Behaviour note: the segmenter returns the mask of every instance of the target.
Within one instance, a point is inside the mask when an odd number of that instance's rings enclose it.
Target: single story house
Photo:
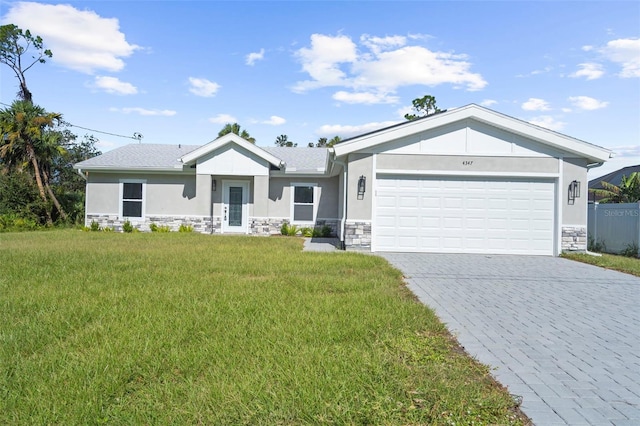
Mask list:
[[[603,189],[602,182],[606,182],[612,184],[619,187],[622,183],[622,178],[623,176],[628,178],[632,173],[640,173],[640,165],[635,165],[633,166],[628,166],[617,170],[595,179],[590,180],[588,184],[589,194],[589,202],[593,202],[598,201],[603,198],[590,191],[593,189]]]
[[[189,224],[202,233],[277,235],[285,222],[303,227],[330,226],[345,248],[377,252],[394,251],[556,255],[565,250],[585,250],[587,222],[587,169],[601,165],[612,153],[608,150],[473,104],[353,137],[331,148],[288,148],[256,146],[231,133],[202,146],[131,144],[74,165],[86,181],[86,224],[93,222],[119,229],[126,219],[143,231],[152,223],[167,224],[175,229],[181,224]]]

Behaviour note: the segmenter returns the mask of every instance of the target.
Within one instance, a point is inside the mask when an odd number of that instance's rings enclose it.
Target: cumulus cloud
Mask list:
[[[118,78],[106,76],[96,76],[93,85],[96,88],[104,91],[108,93],[123,95],[128,95],[137,94],[138,92],[137,88],[133,85],[129,83],[120,81]]]
[[[323,137],[332,137],[339,134],[343,139],[355,136],[372,131],[387,127],[398,123],[398,121],[386,121],[384,122],[373,122],[360,125],[324,125],[315,131],[317,135]]]
[[[486,99],[480,102],[481,107],[482,106],[489,107],[498,103],[496,100],[490,99]]]
[[[208,121],[212,123],[219,124],[235,123],[238,121],[237,118],[231,115],[227,114],[219,114],[215,116],[208,119]]]
[[[444,52],[432,51],[420,45],[410,44],[420,42],[422,38],[398,36],[377,37],[366,34],[361,36],[358,45],[350,37],[343,35],[332,36],[321,34],[312,34],[309,46],[296,51],[295,56],[311,79],[297,82],[292,88],[294,92],[301,93],[321,87],[341,87],[351,91],[342,90],[336,93],[333,98],[351,103],[395,103],[399,100],[394,95],[399,87],[414,85],[436,86],[442,84],[450,84],[457,88],[465,88],[469,90],[480,90],[487,84],[481,75],[470,71],[471,65],[466,55]]]
[[[123,108],[110,108],[110,111],[114,112],[118,112],[126,114],[130,114],[132,113],[144,116],[172,116],[176,115],[176,111],[170,110],[166,110],[148,109],[137,107],[127,107]]]
[[[34,34],[41,36],[45,40],[46,47],[53,51],[52,61],[64,67],[88,74],[92,74],[99,70],[114,72],[122,70],[126,64],[122,59],[130,56],[141,47],[126,41],[125,34],[120,31],[118,18],[104,18],[89,10],[79,10],[68,4],[44,4],[32,2],[18,2],[12,4],[4,17],[4,23],[12,23],[23,29],[28,29]]]
[[[602,65],[597,63],[582,63],[578,65],[580,69],[577,71],[569,75],[569,77],[577,78],[584,77],[588,80],[592,80],[597,79],[603,76],[605,72],[604,71]]]
[[[355,104],[393,104],[398,103],[400,97],[382,93],[360,92],[354,92],[338,91],[331,97],[335,100],[346,103]]]
[[[528,121],[532,124],[552,130],[559,131],[563,129],[566,124],[565,122],[562,122],[549,115],[544,115],[542,116],[535,117]]]
[[[286,123],[286,121],[284,118],[277,116],[273,115],[275,116],[272,116],[267,120],[260,122],[263,124],[275,126],[281,125]]]
[[[620,65],[622,69],[619,75],[624,78],[640,77],[640,38],[629,38],[627,39],[619,39],[608,42],[606,46],[600,49],[600,51],[607,59]]]
[[[529,111],[546,111],[550,109],[548,102],[542,99],[536,98],[531,98],[525,102],[521,105],[522,109]]]
[[[259,52],[250,53],[246,56],[245,60],[247,65],[252,66],[254,65],[256,61],[261,60],[265,59],[264,58],[265,49],[261,48]]]
[[[190,85],[189,92],[197,96],[206,97],[213,97],[217,92],[221,86],[216,83],[203,78],[189,77],[189,83]]]
[[[570,97],[568,98],[574,107],[584,110],[595,110],[604,108],[608,106],[609,102],[602,101],[586,96],[576,96],[574,97]]]

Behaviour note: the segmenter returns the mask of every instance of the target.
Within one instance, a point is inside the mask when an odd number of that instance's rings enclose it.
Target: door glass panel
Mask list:
[[[242,226],[242,209],[243,187],[229,187],[229,226]]]

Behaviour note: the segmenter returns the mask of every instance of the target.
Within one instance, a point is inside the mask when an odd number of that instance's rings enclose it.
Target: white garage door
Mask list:
[[[373,241],[375,251],[400,251],[553,255],[555,186],[552,180],[535,180],[472,178],[414,177],[388,176],[378,177],[377,184]]]

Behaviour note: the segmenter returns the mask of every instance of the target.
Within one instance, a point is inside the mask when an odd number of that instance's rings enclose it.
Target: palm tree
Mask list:
[[[619,186],[603,181],[601,183],[602,189],[592,189],[589,191],[602,198],[600,200],[601,203],[634,203],[640,201],[640,172],[633,172],[628,177],[623,175]]]
[[[283,134],[283,135],[278,136],[275,141],[275,145],[281,147],[296,147],[298,143],[291,142],[293,141],[288,140],[288,136]]]
[[[48,204],[48,198],[45,190],[48,186],[48,177],[42,168],[41,161],[44,160],[44,164],[50,159],[54,141],[47,134],[62,118],[61,114],[55,113],[49,113],[41,107],[24,100],[16,100],[11,106],[0,111],[0,133],[2,137],[0,144],[0,157],[6,166],[21,169],[26,166],[30,165],[37,185],[40,196],[44,202]],[[61,216],[66,216],[49,187],[50,196]],[[51,212],[47,211],[47,224],[52,224]]]
[[[218,132],[218,138],[230,133],[233,133],[237,135],[251,143],[255,143],[255,138],[251,137],[249,133],[245,130],[240,128],[242,127],[237,123],[228,123]]]

